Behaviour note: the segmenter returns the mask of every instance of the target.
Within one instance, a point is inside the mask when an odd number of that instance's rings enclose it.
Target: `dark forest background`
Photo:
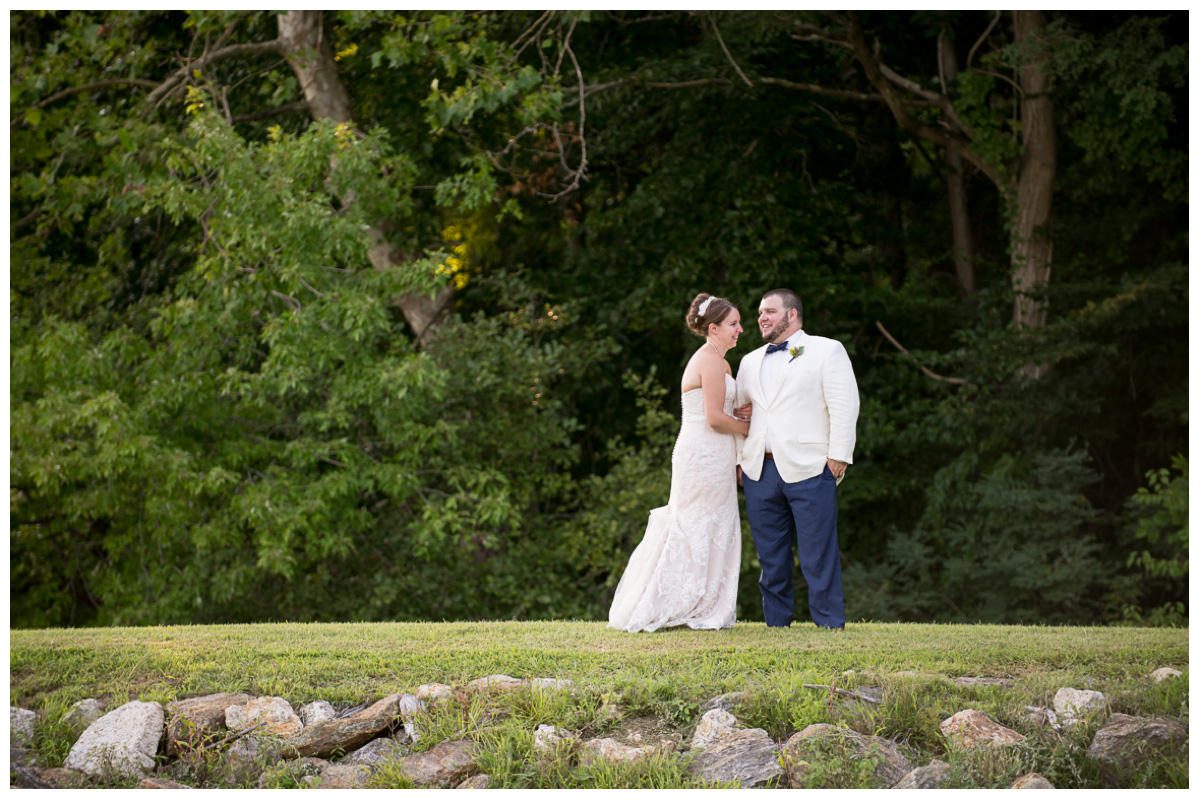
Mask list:
[[[290,620],[601,619],[650,509],[666,503],[682,367],[699,342],[683,328],[684,309],[699,290],[731,298],[751,323],[763,291],[786,285],[801,294],[806,331],[843,341],[856,368],[862,403],[854,465],[839,495],[848,617],[878,620],[1167,625],[1187,622],[1188,193],[1187,14],[992,12],[11,12],[10,109],[10,590],[13,627]],[[746,535],[738,617],[761,620],[753,546]],[[731,363],[761,342],[751,324]]]

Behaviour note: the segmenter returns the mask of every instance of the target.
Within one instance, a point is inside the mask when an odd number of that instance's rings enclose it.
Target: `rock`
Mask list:
[[[298,715],[303,725],[307,727],[319,722],[336,718],[337,714],[332,704],[325,700],[317,700],[302,706],[299,710]]]
[[[954,685],[961,687],[998,687],[1007,690],[1012,689],[1013,685],[1013,680],[1005,678],[998,678],[960,677],[953,680]]]
[[[941,722],[939,727],[943,735],[953,744],[966,748],[973,748],[979,746],[1002,746],[1022,741],[1025,737],[1019,733],[996,723],[980,712],[972,709],[966,709]]]
[[[535,729],[534,746],[535,750],[546,752],[554,752],[559,745],[577,740],[575,735],[569,731],[549,725],[543,724]]]
[[[400,694],[391,694],[371,706],[348,717],[326,720],[305,728],[298,734],[288,740],[287,757],[329,756],[336,750],[348,751],[356,749],[375,738],[388,729],[399,715]]]
[[[445,786],[461,781],[474,765],[475,744],[468,741],[441,742],[426,752],[409,756],[401,762],[402,772],[418,786]]]
[[[1024,708],[1028,714],[1028,719],[1034,724],[1043,728],[1059,729],[1058,717],[1055,711],[1049,707],[1027,706]]]
[[[1186,756],[1188,736],[1187,730],[1177,722],[1164,719],[1136,717],[1123,714],[1113,714],[1109,721],[1096,733],[1088,751],[1089,755],[1111,770],[1124,771],[1137,767],[1148,760],[1163,755]]]
[[[398,704],[399,714],[403,720],[405,732],[410,740],[414,742],[419,741],[419,734],[416,723],[417,717],[425,712],[425,703],[413,695],[405,693],[401,695]]]
[[[252,735],[248,735],[236,740],[226,752],[226,766],[238,783],[257,780],[264,771],[280,759],[280,746],[278,741]]]
[[[763,729],[729,729],[705,748],[697,753],[691,764],[690,770],[705,781],[726,783],[737,782],[742,788],[761,788],[777,784],[781,780],[784,773],[779,761],[779,751],[777,745]]]
[[[85,774],[77,770],[60,768],[38,768],[33,770],[34,774],[46,788],[57,789],[70,789],[87,788],[89,781]]]
[[[167,755],[173,756],[226,728],[226,709],[232,706],[243,705],[254,699],[249,694],[218,693],[199,697],[173,701],[166,706],[170,716],[167,726]]]
[[[144,778],[139,784],[137,788],[144,789],[160,789],[183,790],[189,790],[195,788],[181,783],[166,779],[154,777]]]
[[[573,682],[566,679],[540,678],[533,678],[527,683],[534,688],[553,690],[570,690],[573,686]]]
[[[479,774],[464,781],[454,788],[461,789],[487,789],[491,787],[492,781],[491,776],[486,774]]]
[[[733,729],[736,724],[736,718],[727,711],[719,708],[714,708],[704,714],[697,726],[691,741],[691,749],[703,749],[726,733]]]
[[[290,782],[304,785],[304,778],[318,775],[332,764],[324,759],[312,758],[303,758],[274,765],[263,772],[258,781],[258,789],[273,788],[292,788],[282,784]]]
[[[611,738],[585,740],[582,746],[581,760],[586,766],[607,761],[634,761],[654,755],[657,749],[653,746],[635,747],[624,745]]]
[[[94,698],[88,698],[74,703],[63,715],[61,721],[74,729],[85,729],[104,715],[106,707],[104,703]]]
[[[1181,677],[1182,673],[1175,669],[1168,667],[1163,667],[1152,672],[1150,677],[1152,677],[1157,683],[1161,683],[1168,678]]]
[[[510,691],[522,688],[528,685],[527,681],[518,679],[502,674],[495,674],[469,682],[466,687],[468,691],[476,692],[483,691]]]
[[[1055,789],[1052,783],[1039,773],[1031,773],[1016,779],[1010,787],[1010,789]]]
[[[110,769],[120,775],[136,777],[154,768],[158,746],[164,730],[164,710],[158,702],[131,701],[106,714],[86,729],[71,749],[63,766],[69,769],[77,769],[93,777],[100,777]]]
[[[319,776],[306,778],[304,782],[309,785],[315,785],[322,789],[354,789],[364,787],[370,780],[373,772],[365,765],[354,765],[332,764],[321,772]]]
[[[421,686],[416,690],[415,695],[418,699],[435,703],[448,701],[454,698],[453,690],[449,685],[435,683],[433,684],[425,684]]]
[[[851,729],[820,723],[809,726],[790,738],[783,748],[784,761],[788,766],[789,779],[794,788],[840,788],[832,785],[838,781],[837,770],[829,772],[820,786],[809,786],[809,773],[816,772],[811,764],[828,761],[832,758],[849,764],[871,758],[879,758],[868,781],[871,788],[889,788],[904,778],[913,768],[907,758],[898,751],[893,743],[881,737],[865,736]],[[852,775],[849,780],[855,788],[860,788],[865,775]]]
[[[343,757],[339,763],[344,764],[354,764],[368,766],[374,772],[385,761],[396,760],[408,754],[409,749],[392,738],[379,738],[371,741],[365,745]]]
[[[231,705],[225,709],[226,725],[231,731],[243,731],[262,722],[263,726],[255,730],[260,735],[272,735],[284,738],[288,738],[300,733],[304,726],[288,701],[279,697],[259,697],[245,703]]]
[[[701,710],[705,711],[715,709],[730,711],[739,703],[745,700],[747,696],[745,692],[739,691],[720,695],[711,699],[701,706]]]
[[[1068,722],[1103,713],[1107,710],[1107,700],[1102,693],[1092,690],[1078,690],[1073,688],[1063,687],[1056,692],[1053,703],[1055,711]]]
[[[895,789],[942,789],[949,778],[950,764],[936,759],[925,766],[914,769],[906,775],[891,788]]]
[[[28,746],[32,741],[34,734],[34,725],[37,716],[35,712],[28,710],[10,706],[10,729],[12,733],[12,743]]]

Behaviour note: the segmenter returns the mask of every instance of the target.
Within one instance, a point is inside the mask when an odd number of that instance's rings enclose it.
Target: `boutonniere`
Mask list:
[[[788,349],[789,354],[791,355],[791,359],[789,361],[789,365],[793,361],[798,357],[803,354],[804,350],[804,346],[799,346],[797,347],[792,347]]]

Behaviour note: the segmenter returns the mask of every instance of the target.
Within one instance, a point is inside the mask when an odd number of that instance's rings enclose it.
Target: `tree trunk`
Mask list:
[[[964,301],[973,301],[976,290],[974,252],[965,186],[964,163],[961,154],[951,149],[946,149],[946,184],[951,222],[952,250],[960,294]],[[958,68],[954,39],[947,30],[939,39],[939,52],[944,82],[943,93],[948,94],[950,86],[956,82]]]
[[[1045,325],[1047,318],[1046,298],[1035,296],[1044,290],[1049,280],[1052,262],[1053,242],[1049,229],[1056,165],[1056,136],[1053,105],[1050,96],[1049,50],[1043,47],[1035,49],[1019,70],[1021,128],[1024,151],[1019,164],[1015,194],[1015,215],[1013,233],[1013,287],[1017,294],[1014,303],[1014,322],[1019,329],[1038,329]],[[1039,11],[1013,11],[1015,40],[1019,44],[1032,44],[1046,28],[1045,16]],[[1044,367],[1032,365],[1026,369],[1027,376],[1036,378],[1044,372]]]
[[[279,36],[283,54],[296,75],[313,119],[329,119],[348,124],[353,122],[350,98],[342,80],[328,42],[324,37],[323,11],[288,11],[278,17]],[[418,294],[404,295],[396,300],[420,346],[425,346],[453,301],[454,289],[451,284],[438,291],[433,298]],[[376,270],[395,269],[402,261],[381,229],[374,227],[369,230],[372,243],[367,255]]]

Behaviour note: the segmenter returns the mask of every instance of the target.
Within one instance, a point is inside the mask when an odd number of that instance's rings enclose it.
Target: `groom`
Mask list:
[[[802,331],[802,308],[798,296],[788,288],[768,292],[760,303],[758,325],[767,344],[742,358],[736,380],[739,403],[752,405],[751,426],[739,452],[738,479],[744,488],[748,517],[762,570],[759,582],[767,626],[789,627],[794,606],[792,538],[796,539],[801,569],[808,586],[810,615],[819,628],[844,629],[845,616],[837,534],[836,488],[852,460],[859,403],[857,387],[850,361],[843,345],[834,339],[810,336]]]

